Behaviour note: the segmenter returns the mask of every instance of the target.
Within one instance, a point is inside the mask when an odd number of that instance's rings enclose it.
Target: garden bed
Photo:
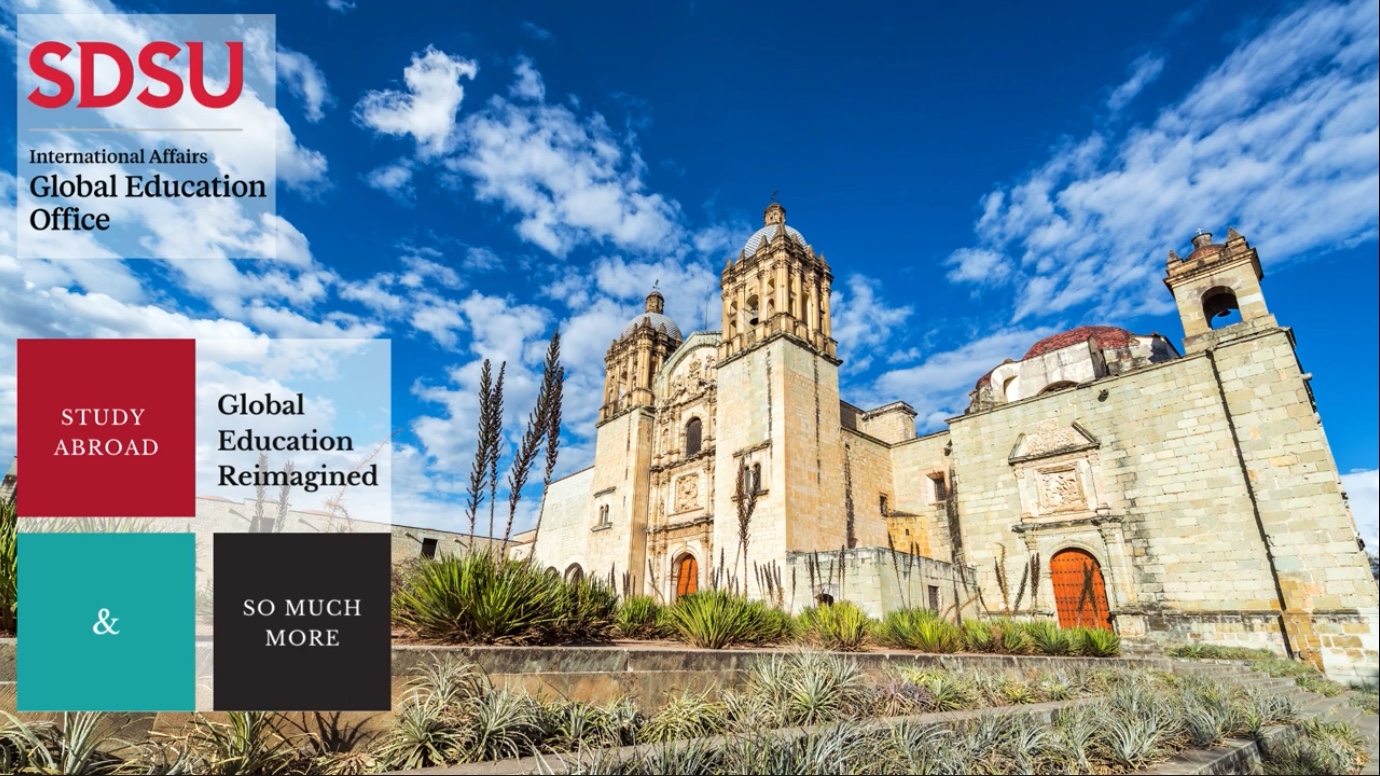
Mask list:
[[[653,712],[626,698],[599,704],[496,688],[471,661],[456,659],[454,649],[447,660],[432,654],[414,664],[418,674],[387,727],[369,736],[348,725],[295,731],[286,714],[246,713],[191,717],[182,732],[157,735],[140,746],[112,746],[104,715],[71,715],[52,723],[10,724],[0,735],[7,770],[47,766],[47,761],[83,750],[87,761],[134,772],[166,772],[172,765],[192,772],[353,773],[517,759],[538,753],[567,771],[624,772],[781,772],[772,764],[849,772],[971,772],[1020,772],[1069,764],[1123,773],[1197,744],[1208,745],[1236,733],[1292,718],[1288,699],[1214,684],[1202,678],[1131,668],[1033,670],[1012,665],[1005,670],[901,662],[878,674],[864,670],[859,656],[804,652],[759,656],[744,668],[742,686],[717,693],[682,691]],[[640,744],[630,755],[621,748]]]

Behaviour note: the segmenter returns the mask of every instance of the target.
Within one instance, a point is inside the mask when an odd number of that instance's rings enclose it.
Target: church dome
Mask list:
[[[631,335],[645,322],[654,331],[664,327],[666,333],[679,342],[683,339],[681,332],[673,320],[664,314],[664,296],[654,287],[646,298],[645,312],[635,317],[625,328],[620,338],[625,338]]]
[[[676,340],[683,340],[681,331],[671,318],[661,313],[647,312],[637,316],[625,327],[620,338],[626,337],[634,333],[645,321],[654,330],[664,326],[667,333]]]
[[[787,237],[803,247],[807,244],[802,234],[793,227],[783,224],[770,224],[760,229],[748,238],[743,248],[743,255],[752,256],[764,242],[768,242],[776,236],[778,229],[784,229]]]
[[[785,223],[786,210],[778,203],[773,200],[764,213],[764,226],[749,237],[743,248],[742,255],[751,256],[765,243],[770,242],[782,229],[787,237],[803,248],[807,246],[805,239],[800,232]]]
[[[1100,325],[1089,325],[1079,327],[1039,340],[1026,353],[1022,360],[1029,359],[1085,341],[1094,339],[1099,349],[1128,346],[1136,339],[1136,335],[1122,328]]]

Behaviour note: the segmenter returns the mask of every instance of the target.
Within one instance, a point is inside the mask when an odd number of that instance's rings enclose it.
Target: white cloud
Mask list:
[[[302,100],[306,118],[312,122],[319,122],[324,116],[324,110],[334,105],[335,100],[331,94],[324,75],[314,61],[304,54],[279,47],[276,56],[277,72],[279,80],[287,84],[292,94]]]
[[[1007,358],[1019,358],[1034,342],[1057,331],[1054,327],[1006,329],[974,339],[954,349],[934,353],[917,365],[885,372],[876,380],[872,389],[864,394],[869,407],[900,399],[912,404],[918,412],[917,431],[942,429],[945,419],[961,414],[968,404],[968,394],[975,386],[977,379]]]
[[[1112,92],[1107,101],[1108,108],[1113,112],[1119,111],[1127,105],[1162,73],[1165,62],[1163,58],[1155,55],[1144,55],[1132,63],[1130,77]]]
[[[1057,147],[1047,161],[1026,178],[988,194],[976,229],[980,244],[950,257],[951,279],[972,283],[1007,282],[1016,293],[1015,320],[1057,313],[1082,304],[1101,303],[1104,318],[1170,311],[1172,305],[1160,282],[1167,250],[1182,249],[1198,227],[1221,233],[1232,225],[1261,249],[1263,260],[1272,265],[1372,239],[1377,235],[1380,90],[1376,64],[1380,31],[1375,0],[1357,0],[1344,5],[1309,4],[1279,19],[1234,50],[1179,102],[1165,107],[1151,123],[1122,133],[1107,129]],[[993,256],[1011,256],[1009,273]]]
[[[1380,552],[1380,470],[1357,470],[1341,477],[1343,487],[1347,494],[1352,515],[1356,523],[1358,532],[1366,544],[1367,552],[1373,553]]]
[[[530,59],[523,57],[515,68],[517,79],[510,88],[510,95],[518,99],[542,101],[545,97],[545,87],[541,76]]]
[[[503,259],[490,249],[476,246],[472,246],[467,249],[465,258],[462,265],[467,271],[480,272],[498,269],[504,266]]]
[[[448,150],[459,109],[465,95],[461,79],[473,79],[479,70],[475,61],[449,55],[429,45],[423,53],[413,55],[411,64],[404,70],[405,91],[387,89],[367,92],[355,107],[355,116],[363,125],[381,134],[396,136],[410,135],[416,141],[418,152],[423,157],[435,156]]]
[[[999,252],[981,248],[964,248],[953,252],[944,262],[950,269],[946,276],[953,283],[971,283],[977,285],[1001,285],[1011,273],[1010,261]]]
[[[413,171],[411,161],[405,159],[394,163],[382,166],[371,171],[365,175],[365,182],[371,187],[377,189],[403,201],[409,200],[412,194]]]
[[[882,297],[880,281],[855,273],[849,275],[842,284],[842,289],[835,288],[830,307],[833,323],[831,334],[838,343],[839,357],[851,362],[850,369],[855,373],[866,370],[871,365],[873,353],[882,352],[882,348],[890,339],[895,328],[904,323],[914,310],[910,306],[890,307]]]
[[[496,97],[484,111],[469,116],[462,125],[459,154],[446,160],[447,167],[474,177],[476,198],[499,203],[520,215],[517,232],[523,239],[557,256],[563,256],[575,246],[587,242],[610,242],[619,247],[643,251],[663,247],[678,236],[679,207],[658,194],[647,193],[642,179],[643,165],[635,152],[626,152],[599,113],[583,119],[564,106],[516,104]]]
[[[325,4],[329,9],[338,13],[345,14],[356,7],[357,3],[350,0],[325,0]]]
[[[531,37],[535,40],[545,42],[553,40],[554,36],[550,31],[535,24],[529,21],[522,22],[522,29]]]

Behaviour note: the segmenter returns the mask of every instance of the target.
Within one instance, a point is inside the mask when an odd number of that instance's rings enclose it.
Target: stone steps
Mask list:
[[[1185,665],[1176,666],[1183,673],[1203,676],[1253,690],[1265,690],[1285,695],[1295,700],[1297,717],[1300,721],[1314,719],[1326,722],[1346,722],[1358,729],[1367,742],[1372,757],[1360,772],[1364,775],[1376,774],[1380,735],[1380,719],[1349,704],[1348,695],[1329,697],[1306,690],[1291,678],[1270,676],[1250,669],[1246,664],[1230,665],[1210,663],[1194,667]],[[1273,748],[1287,745],[1299,735],[1298,724],[1268,727],[1259,741],[1235,739],[1209,750],[1188,751],[1154,767],[1137,772],[1143,776],[1168,776],[1172,774],[1209,774],[1260,773],[1264,756]]]

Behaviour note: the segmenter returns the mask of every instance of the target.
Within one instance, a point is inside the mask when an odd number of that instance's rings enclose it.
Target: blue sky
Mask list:
[[[508,360],[510,432],[520,435],[547,336],[561,326],[569,374],[563,473],[590,463],[603,353],[657,279],[683,330],[717,327],[716,274],[757,226],[774,190],[805,237],[832,263],[845,396],[859,405],[908,400],[928,430],[961,411],[976,377],[1046,334],[1090,322],[1183,337],[1161,274],[1168,249],[1184,253],[1194,232],[1239,229],[1261,253],[1267,303],[1282,324],[1292,328],[1359,521],[1374,547],[1377,504],[1377,214],[1380,210],[1376,3],[953,4],[529,3],[477,4],[320,0],[283,3],[5,0],[4,26],[12,61],[15,12],[277,12],[278,109],[292,136],[278,148],[279,253],[276,262],[54,262],[13,260],[14,159],[5,159],[0,181],[0,455],[13,448],[13,339],[26,336],[385,337],[393,339],[395,521],[454,527],[471,455],[479,361]],[[3,78],[0,105],[12,111],[14,78]],[[13,148],[15,121],[0,119]]]

